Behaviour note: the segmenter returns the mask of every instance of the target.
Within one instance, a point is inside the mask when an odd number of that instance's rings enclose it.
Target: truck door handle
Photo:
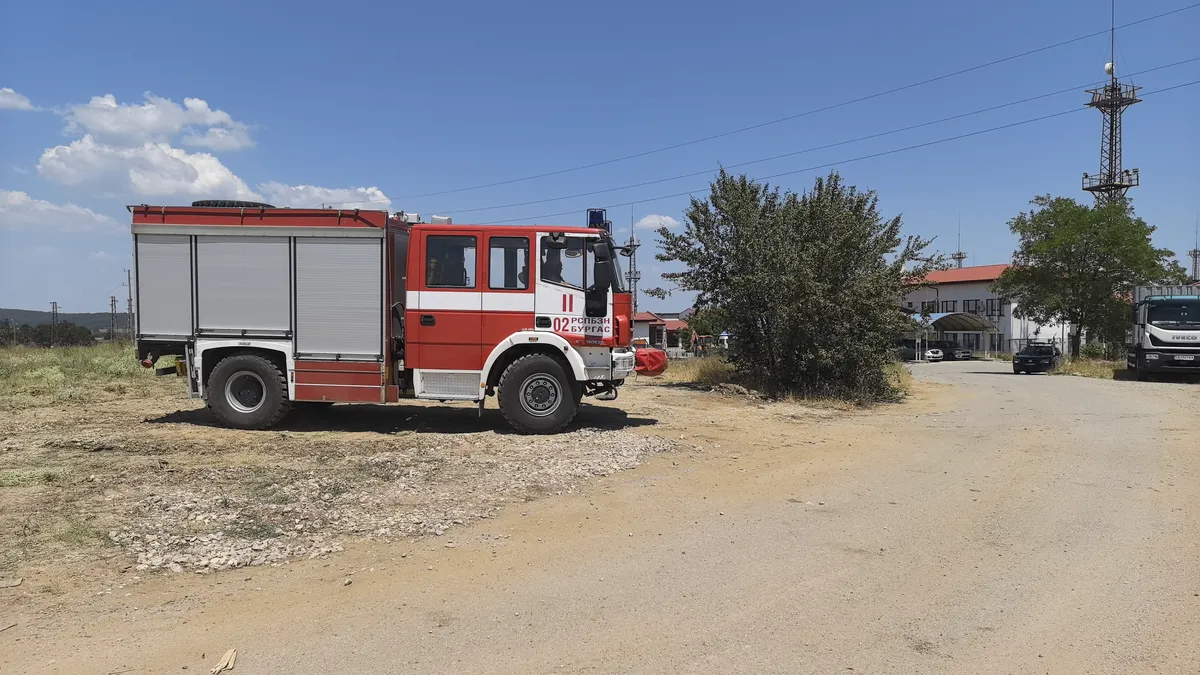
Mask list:
[[[435,316],[431,314],[421,314],[420,317],[420,325],[425,326],[434,326],[436,323]]]
[[[535,328],[550,328],[552,323],[550,317],[546,316],[537,316],[535,319]]]

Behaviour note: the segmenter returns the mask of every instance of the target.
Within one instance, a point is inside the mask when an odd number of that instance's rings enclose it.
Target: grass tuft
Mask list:
[[[66,482],[69,473],[64,469],[52,468],[22,469],[13,469],[0,471],[0,488],[7,488],[40,485],[60,485]]]
[[[57,533],[56,538],[63,543],[75,548],[86,548],[101,545],[112,545],[105,533],[84,519],[74,517],[67,519]]]
[[[711,387],[723,384],[735,383],[738,378],[733,366],[721,357],[699,357],[671,361],[660,379],[666,382]]]
[[[1118,372],[1122,372],[1127,368],[1124,361],[1114,361],[1083,359],[1076,359],[1068,361],[1063,361],[1053,373],[1059,375],[1070,375],[1102,379],[1114,379]]]

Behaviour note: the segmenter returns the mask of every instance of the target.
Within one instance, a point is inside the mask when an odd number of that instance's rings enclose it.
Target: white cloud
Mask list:
[[[23,192],[0,190],[0,229],[83,232],[120,233],[125,229],[113,218],[70,203],[62,205],[32,198]]]
[[[92,136],[88,135],[69,144],[48,148],[42,155],[36,167],[42,176],[65,185],[90,188],[105,193],[151,197],[185,197],[257,200],[261,198],[218,159],[209,153],[190,153],[163,142],[149,142],[133,147],[116,147],[97,142]]]
[[[266,200],[276,206],[298,208],[318,208],[324,205],[344,209],[359,209],[388,210],[392,202],[378,187],[338,188],[328,188],[306,185],[289,186],[276,182],[268,182],[259,185],[258,189],[265,195]]]
[[[114,257],[112,255],[106,252],[102,251],[90,252],[87,257],[89,261],[107,261],[112,259]]]
[[[11,167],[13,171],[19,174],[26,175],[30,172],[28,169],[15,165]]]
[[[670,216],[650,214],[644,217],[636,222],[635,227],[639,228],[656,230],[661,227],[665,227],[672,229],[680,225],[680,221]]]
[[[144,103],[120,104],[113,95],[95,96],[88,103],[69,106],[58,112],[68,123],[68,132],[90,135],[102,143],[126,146],[168,142],[177,135],[186,132],[193,145],[215,149],[238,149],[253,146],[246,125],[233,120],[229,114],[221,110],[213,110],[206,101],[196,98],[185,98],[182,106],[169,99],[146,93]],[[198,129],[204,129],[203,133],[196,134]]]
[[[32,104],[28,98],[18,93],[12,88],[4,87],[0,89],[0,109],[33,110],[38,110]]]
[[[206,148],[216,151],[231,151],[254,147],[254,142],[251,138],[247,129],[242,124],[231,128],[209,127],[204,134],[198,135],[194,132],[190,133],[182,138],[182,143],[189,146]]]

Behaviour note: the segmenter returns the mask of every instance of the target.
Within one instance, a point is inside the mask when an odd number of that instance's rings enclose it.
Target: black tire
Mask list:
[[[227,200],[199,200],[192,202],[192,207],[227,208],[277,208],[272,205],[264,203],[249,201]]]
[[[1016,374],[1022,374],[1022,371],[1014,367],[1013,369],[1013,373]]]
[[[287,396],[287,383],[284,373],[268,360],[255,354],[242,354],[231,355],[220,361],[212,371],[207,390],[209,408],[224,426],[242,429],[264,429],[275,425],[290,411],[291,403]]]
[[[505,369],[499,380],[497,392],[499,407],[506,421],[517,431],[527,434],[550,434],[559,432],[572,421],[578,410],[574,390],[574,384],[558,360],[543,354],[530,354],[517,359]]]

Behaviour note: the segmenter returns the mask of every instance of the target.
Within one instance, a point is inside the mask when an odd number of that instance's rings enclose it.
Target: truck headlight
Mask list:
[[[1157,360],[1159,357],[1159,355],[1154,353],[1148,353],[1144,356],[1148,360]]]

